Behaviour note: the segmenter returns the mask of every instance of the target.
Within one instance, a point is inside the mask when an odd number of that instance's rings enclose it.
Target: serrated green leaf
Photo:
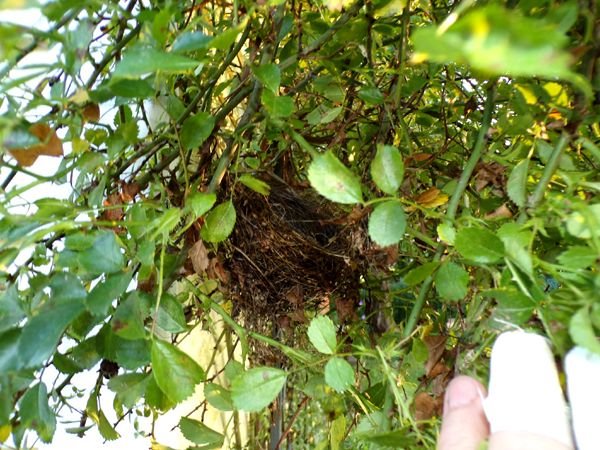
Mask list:
[[[312,319],[307,331],[308,337],[313,346],[320,352],[326,354],[334,354],[337,346],[335,326],[330,318],[326,316],[319,316]]]
[[[267,367],[257,367],[244,372],[237,376],[232,382],[231,391],[231,395],[234,407],[238,410],[251,412],[260,411],[271,403],[279,393],[285,384],[287,377],[286,372],[279,369]]]
[[[248,174],[244,174],[239,177],[239,181],[246,186],[251,189],[263,195],[268,196],[271,188],[269,184],[259,179]]]
[[[175,403],[179,403],[189,397],[195,391],[195,386],[205,378],[205,374],[202,368],[188,355],[173,345],[165,341],[155,338],[152,344],[151,356],[154,380],[167,397]]]
[[[53,354],[63,333],[67,327],[84,309],[83,300],[55,304],[51,303],[46,305],[32,317],[28,321],[23,328],[21,336],[19,340],[19,359],[22,367],[35,367],[40,365]]]
[[[332,152],[328,152],[316,155],[309,167],[308,172],[308,178],[311,185],[319,194],[332,201],[340,203],[362,203],[363,200],[360,181],[357,176],[342,164],[335,156]]]
[[[86,299],[86,307],[91,313],[97,316],[105,316],[115,299],[125,292],[131,281],[132,277],[132,272],[117,272],[106,276],[105,280],[97,284],[88,295]]]
[[[527,199],[527,193],[526,189],[529,164],[529,159],[523,159],[512,169],[507,182],[507,192],[510,199],[519,207],[524,207]]]
[[[343,392],[350,388],[354,383],[354,379],[355,375],[352,366],[344,359],[337,357],[333,357],[327,363],[324,370],[324,374],[326,383],[337,392]]]
[[[369,218],[368,229],[370,238],[378,245],[382,247],[396,244],[403,238],[406,225],[406,216],[401,204],[396,201],[388,201],[377,204]]]
[[[376,154],[371,164],[371,175],[373,180],[379,189],[387,194],[394,195],[400,187],[403,180],[404,170],[404,166],[401,154],[397,148],[389,145],[378,145]]]
[[[471,227],[458,230],[455,242],[455,246],[458,252],[464,257],[475,262],[486,264],[494,263],[501,259],[504,255],[504,243],[493,233],[485,229],[477,227]]]
[[[519,326],[527,322],[532,316],[535,306],[533,300],[521,292],[510,288],[500,288],[498,289],[492,289],[485,292],[485,296],[490,296],[496,300],[498,306],[494,312],[494,316],[513,324]]]
[[[410,270],[402,280],[409,286],[414,286],[422,282],[434,272],[441,263],[433,261],[432,262],[428,262],[415,268]]]
[[[178,225],[181,218],[181,209],[173,207],[168,209],[153,221],[152,226],[154,230],[150,237],[150,240],[154,240],[157,236],[161,235],[166,236],[171,231]]]
[[[182,417],[179,423],[179,427],[184,437],[195,444],[202,446],[202,448],[214,448],[222,446],[225,438],[223,434],[217,432],[198,421],[190,418]]]
[[[186,150],[191,150],[199,147],[211,134],[215,125],[215,118],[207,112],[200,112],[187,118],[183,123],[180,132],[180,140],[182,147]]]
[[[263,90],[261,97],[262,103],[271,118],[285,118],[291,116],[295,110],[295,106],[293,100],[290,96],[280,96],[269,90]]]
[[[4,292],[0,299],[0,333],[16,326],[25,316],[23,309],[19,300],[19,294],[15,284],[11,284]]]
[[[128,373],[115,376],[108,381],[108,388],[112,391],[116,393],[119,400],[126,408],[133,408],[140,400],[144,395],[151,376],[150,374],[144,373]]]
[[[218,243],[227,239],[233,230],[236,220],[236,212],[232,201],[230,200],[217,206],[211,211],[207,215],[205,219],[205,223],[201,231],[201,236],[203,240],[207,242]]]
[[[194,214],[196,218],[200,217],[210,210],[216,202],[216,194],[212,193],[199,192],[195,192],[186,197],[186,207],[190,209]]]
[[[121,248],[117,241],[115,234],[111,231],[104,231],[96,234],[92,246],[78,254],[78,261],[85,270],[91,274],[100,274],[117,272],[123,269],[125,261]]]
[[[56,416],[48,404],[48,396],[46,387],[44,383],[39,383],[28,389],[20,400],[19,407],[20,418],[25,427],[34,429],[38,434],[41,440],[46,443],[51,442],[56,428]]]
[[[187,71],[196,68],[199,64],[199,62],[190,58],[176,54],[164,52],[150,47],[144,48],[137,48],[126,53],[123,58],[117,65],[113,73],[113,79],[125,78],[132,79],[137,79],[149,73],[161,72],[166,73],[178,73]]]
[[[468,289],[469,275],[462,267],[452,262],[444,262],[437,271],[434,279],[436,290],[442,299],[453,301],[461,300],[466,296]]]
[[[280,85],[281,79],[281,72],[279,68],[276,64],[271,63],[267,63],[253,68],[253,71],[256,77],[263,85],[267,89],[274,93],[277,93]]]
[[[187,325],[183,309],[183,305],[174,297],[167,293],[162,296],[158,311],[156,318],[156,322],[159,327],[165,331],[172,333],[179,333],[187,330]]]
[[[319,106],[309,113],[306,117],[307,122],[311,125],[326,124],[331,122],[337,118],[344,108],[340,106],[337,107],[329,108],[323,105],[319,105]]]
[[[144,324],[145,315],[137,292],[133,292],[128,295],[118,306],[110,322],[112,330],[119,337],[130,340],[143,339],[146,334]]]
[[[223,387],[217,384],[213,383],[206,383],[204,387],[204,396],[209,404],[215,408],[221,411],[231,411],[234,409],[233,404],[231,398],[231,392]]]

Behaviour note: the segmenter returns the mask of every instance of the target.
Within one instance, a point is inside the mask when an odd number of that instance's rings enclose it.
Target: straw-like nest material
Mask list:
[[[232,238],[233,250],[229,266],[233,277],[232,289],[237,309],[248,321],[256,323],[277,319],[289,313],[328,303],[331,296],[353,302],[357,301],[360,267],[355,258],[356,247],[352,242],[354,238],[352,226],[336,224],[335,217],[341,215],[333,205],[323,200],[308,189],[295,189],[282,182],[270,180],[271,190],[267,197],[243,187],[236,189],[234,199],[237,215],[236,225]]]

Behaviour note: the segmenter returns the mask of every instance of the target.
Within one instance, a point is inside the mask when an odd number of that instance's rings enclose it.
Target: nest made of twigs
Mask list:
[[[362,266],[357,262],[356,235],[354,226],[335,220],[345,214],[309,189],[295,188],[273,178],[269,178],[270,194],[266,197],[242,186],[237,187],[233,197],[237,214],[236,226],[232,236],[232,251],[229,263],[232,279],[231,288],[237,311],[244,315],[246,322],[260,323],[271,322],[292,313],[303,313],[305,309],[319,306],[327,308],[332,295],[354,304],[358,298],[358,285]]]

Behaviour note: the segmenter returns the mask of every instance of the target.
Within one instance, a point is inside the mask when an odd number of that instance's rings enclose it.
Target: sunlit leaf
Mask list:
[[[404,174],[404,166],[401,154],[397,148],[389,145],[378,145],[376,154],[371,164],[371,175],[375,183],[380,190],[388,194],[393,195],[398,191],[402,182]]]
[[[456,248],[462,256],[473,261],[484,264],[498,262],[504,255],[504,245],[500,239],[493,233],[485,229],[477,227],[470,227],[458,230],[455,241]]]
[[[232,201],[228,201],[215,207],[205,218],[205,224],[201,231],[202,239],[207,242],[217,243],[226,240],[233,230],[236,220],[236,212]]]
[[[369,218],[369,226],[368,224],[369,235],[375,243],[383,247],[396,244],[403,238],[406,225],[406,216],[401,204],[396,201],[387,201],[377,205],[374,209]]]
[[[113,73],[113,79],[125,78],[134,79],[138,78],[149,73],[161,72],[168,73],[179,73],[188,71],[197,67],[199,63],[193,59],[180,55],[172,53],[168,53],[151,47],[143,47],[134,49],[126,53],[123,58],[117,65]]]
[[[351,365],[344,359],[337,357],[333,357],[327,363],[324,370],[325,380],[328,385],[338,392],[343,392],[350,388],[354,383],[354,371]]]
[[[337,344],[336,339],[336,330],[334,325],[330,318],[326,316],[318,316],[311,321],[307,332],[310,341],[319,352],[326,354],[334,354]]]
[[[195,444],[202,446],[201,448],[221,448],[225,438],[222,434],[217,432],[198,421],[190,418],[182,417],[179,423],[179,427],[184,437]]]
[[[308,170],[308,178],[313,188],[320,194],[332,201],[340,203],[362,203],[363,200],[360,181],[356,175],[354,174],[339,161],[332,152],[327,152],[315,156]]]
[[[232,381],[231,392],[231,396],[235,409],[250,412],[259,411],[267,406],[274,400],[281,390],[286,382],[287,376],[286,372],[280,369],[265,367],[258,367],[243,372]]]

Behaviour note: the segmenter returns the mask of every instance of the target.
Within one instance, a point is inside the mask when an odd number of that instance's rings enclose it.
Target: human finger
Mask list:
[[[465,376],[458,376],[450,382],[445,393],[442,425],[438,442],[438,450],[474,450],[478,448],[481,442],[485,440],[489,433],[488,425],[482,408],[482,399],[485,394],[485,389],[479,382],[472,378]]]

